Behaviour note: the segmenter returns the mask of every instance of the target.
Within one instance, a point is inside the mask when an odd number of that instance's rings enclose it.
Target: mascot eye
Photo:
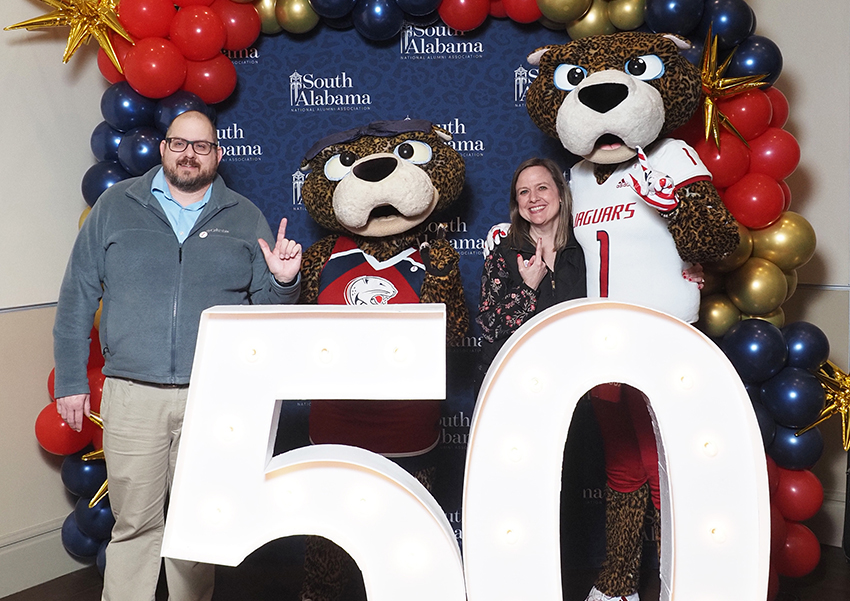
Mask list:
[[[582,81],[587,77],[587,71],[583,68],[575,65],[567,64],[561,64],[556,69],[554,75],[554,84],[556,88],[565,91],[572,91]]]
[[[644,55],[629,60],[625,66],[625,71],[629,74],[643,81],[648,81],[660,78],[665,73],[665,67],[663,62],[657,55]]]
[[[338,181],[344,178],[349,172],[351,166],[357,161],[357,156],[350,151],[346,151],[333,156],[324,164],[324,172],[327,178],[331,181]]]
[[[409,161],[415,164],[423,164],[429,162],[432,156],[432,149],[429,144],[415,140],[409,140],[397,146],[394,150],[394,154],[405,160]]]

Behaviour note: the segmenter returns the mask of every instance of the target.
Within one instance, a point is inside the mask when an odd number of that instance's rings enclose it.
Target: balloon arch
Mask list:
[[[571,38],[637,29],[679,34],[693,42],[687,58],[699,65],[710,27],[721,68],[702,66],[704,85],[760,75],[766,86],[707,95],[716,112],[713,123],[699,110],[690,123],[673,134],[695,147],[710,170],[722,198],[739,223],[741,242],[736,252],[717,264],[707,265],[699,328],[718,342],[747,385],[761,428],[767,455],[771,497],[772,550],[770,599],[778,593],[777,575],[800,577],[815,569],[821,553],[816,536],[802,522],[816,514],[823,500],[823,488],[810,469],[820,457],[824,442],[816,426],[797,436],[799,430],[817,422],[831,398],[820,381],[826,376],[844,376],[828,363],[829,343],[817,326],[803,322],[786,324],[782,304],[796,291],[796,270],[813,256],[816,241],[812,226],[791,209],[791,191],[785,181],[798,165],[801,151],[794,137],[783,129],[790,110],[784,95],[772,85],[782,72],[782,54],[771,40],[755,34],[755,13],[741,0],[112,0],[118,24],[99,38],[98,68],[111,85],[100,100],[104,120],[91,135],[91,148],[98,161],[82,178],[82,194],[91,207],[106,188],[125,178],[141,174],[159,162],[158,146],[172,117],[188,109],[207,111],[233,94],[238,78],[231,58],[248,49],[260,35],[305,34],[321,23],[335,29],[355,28],[368,44],[396,38],[406,21],[425,28],[439,21],[458,32],[474,30],[492,17],[564,31]],[[49,404],[35,422],[38,441],[49,452],[67,456],[62,468],[63,483],[81,500],[62,528],[63,545],[73,556],[102,559],[111,526],[111,514],[97,490],[106,479],[102,461],[83,461],[86,447],[100,448],[102,433],[90,422],[81,433],[72,432]],[[95,323],[89,372],[93,411],[98,411],[103,378]],[[51,398],[53,372],[47,381]],[[63,0],[77,7],[80,0]]]

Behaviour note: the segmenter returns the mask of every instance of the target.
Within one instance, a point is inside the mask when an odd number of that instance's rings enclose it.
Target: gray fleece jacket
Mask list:
[[[269,272],[257,240],[261,237],[274,246],[271,230],[261,211],[246,198],[228,189],[220,175],[214,182],[211,197],[185,242],[180,245],[162,208],[149,189],[159,165],[141,177],[125,180],[110,187],[97,201],[78,234],[61,287],[54,328],[55,397],[89,392],[86,370],[93,318],[102,297],[103,303],[99,332],[105,363],[103,374],[159,384],[184,384],[189,382],[201,312],[215,305],[295,303],[300,295],[300,276],[289,286],[280,286]]]

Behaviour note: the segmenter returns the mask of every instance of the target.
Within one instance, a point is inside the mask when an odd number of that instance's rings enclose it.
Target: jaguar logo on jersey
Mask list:
[[[344,71],[334,75],[317,75],[313,73],[302,74],[295,70],[290,76],[290,103],[292,112],[334,111],[357,110],[370,110],[372,102],[370,94],[357,89],[352,77]]]
[[[346,287],[345,292],[345,300],[347,305],[384,305],[388,304],[389,300],[398,294],[398,290],[389,280],[376,276],[360,276],[351,281]]]
[[[514,71],[514,98],[515,106],[524,106],[528,89],[531,84],[536,78],[538,74],[538,68],[528,69],[521,66]]]
[[[464,32],[458,31],[444,25],[435,25],[423,28],[405,22],[400,37],[400,58],[405,59],[458,59],[481,58],[484,52],[483,43],[480,41],[456,39],[464,36]]]
[[[292,206],[294,210],[304,210],[302,195],[302,189],[307,176],[306,174],[299,169],[291,175],[292,183]]]
[[[217,129],[217,134],[220,146],[223,152],[223,156],[222,160],[226,162],[249,161],[262,161],[263,151],[262,145],[250,143],[250,139],[246,141],[245,131],[235,122],[225,127]]]

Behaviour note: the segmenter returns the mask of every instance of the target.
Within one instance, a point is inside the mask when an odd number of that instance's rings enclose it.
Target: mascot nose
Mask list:
[[[579,98],[580,102],[598,113],[606,113],[617,106],[628,97],[629,91],[625,85],[618,83],[601,83],[583,88],[579,92]]]
[[[359,179],[371,182],[379,182],[391,174],[395,169],[398,164],[397,160],[393,157],[379,157],[362,162],[353,168],[352,172]]]

